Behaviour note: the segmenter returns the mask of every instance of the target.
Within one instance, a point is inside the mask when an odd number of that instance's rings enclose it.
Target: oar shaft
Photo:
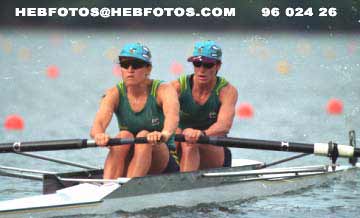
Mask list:
[[[207,136],[201,136],[198,141],[198,143],[205,144],[209,144],[221,146],[238,148],[259,149],[263,150],[284,151],[289,151],[307,153],[314,153],[314,144],[299,143],[295,143],[276,141],[260,140],[240,138],[225,137]],[[182,135],[176,135],[175,140],[181,142],[185,142],[185,137]]]
[[[62,140],[42,141],[24,142],[4,143],[0,144],[0,153],[19,152],[47,151],[56,150],[83,149],[81,148],[97,147],[94,140],[80,139],[70,139],[68,140]],[[118,145],[128,144],[141,143],[147,143],[146,137],[140,137],[133,139],[120,139],[116,138],[110,139],[108,144],[109,146]]]
[[[62,140],[42,141],[24,142],[4,143],[0,144],[0,153],[17,152],[38,151],[60,150],[71,149],[77,149],[84,148],[88,147],[86,143],[86,140],[80,139],[72,139],[70,140]]]
[[[265,150],[280,151],[296,152],[313,154],[327,156],[334,156],[335,149],[336,151],[337,155],[341,157],[360,157],[360,149],[347,145],[338,145],[334,143],[317,143],[313,144],[292,142],[279,141],[261,140],[251,139],[237,138],[227,137],[205,136],[201,136],[197,143],[206,144],[210,144],[219,146],[240,148]],[[176,135],[175,140],[181,142],[185,141],[184,135]]]
[[[247,148],[254,149],[268,150],[279,151],[289,151],[296,152],[309,153],[313,153],[314,151],[314,144],[297,143],[274,141],[256,140],[252,139],[230,138],[220,137],[218,138],[210,139],[210,141],[213,141],[215,145],[216,144],[221,145],[225,145],[231,147]]]
[[[360,157],[360,149],[356,147],[356,149],[351,146],[345,145],[340,145],[321,143],[312,144],[291,142],[272,141],[226,137],[206,136],[201,136],[197,143],[206,144],[210,144],[220,146],[241,148],[266,150],[295,152],[308,153],[312,153],[320,155],[326,155],[330,156],[333,155],[333,149],[337,150],[339,156],[344,157]],[[97,147],[94,140],[80,139],[72,139],[70,140],[38,141],[36,142],[24,142],[6,143],[0,144],[0,153],[15,152],[44,151],[56,150],[77,149],[92,147]],[[147,143],[146,136],[133,139],[120,139],[116,138],[110,139],[108,146],[127,144]],[[184,142],[186,138],[182,135],[176,135],[175,140],[179,142]]]

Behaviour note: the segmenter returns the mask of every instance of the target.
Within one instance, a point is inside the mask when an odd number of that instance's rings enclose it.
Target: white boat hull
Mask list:
[[[338,177],[351,177],[356,171],[357,167],[352,167],[338,167],[335,172],[330,170],[327,172],[306,172],[295,175],[294,173],[265,175],[256,177],[235,179],[228,180],[222,177],[212,178],[218,183],[209,187],[198,187],[185,189],[169,192],[161,192],[149,194],[130,195],[126,196],[126,189],[117,184],[107,184],[103,185],[83,184],[60,190],[53,194],[43,195],[0,202],[0,217],[22,217],[26,216],[39,217],[50,217],[56,215],[64,216],[68,215],[91,214],[107,214],[119,211],[134,212],[146,209],[171,206],[184,207],[195,206],[202,203],[218,203],[230,201],[235,201],[280,194],[322,184]],[[198,181],[212,179],[210,178],[203,178]],[[132,183],[138,185],[141,192],[140,183]]]

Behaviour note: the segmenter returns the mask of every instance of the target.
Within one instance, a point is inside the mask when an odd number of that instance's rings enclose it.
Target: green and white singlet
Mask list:
[[[120,131],[122,130],[126,130],[130,132],[135,136],[139,132],[142,130],[146,130],[150,132],[155,131],[161,132],[163,128],[164,124],[164,116],[162,108],[157,104],[156,97],[157,90],[162,81],[158,80],[153,80],[152,82],[151,89],[144,107],[140,112],[134,112],[131,107],[127,95],[127,91],[124,83],[120,82],[116,85],[119,92],[120,99],[119,104],[115,113]],[[169,150],[175,150],[174,136],[172,136],[167,143]]]
[[[200,105],[194,101],[192,94],[192,82],[193,74],[191,75],[183,75],[178,79],[180,83],[181,93],[179,98],[180,104],[180,121],[179,126],[181,129],[190,128],[204,130],[210,127],[214,123],[216,122],[221,104],[219,97],[220,90],[229,83],[222,77],[217,77],[216,84],[211,93],[207,101],[202,105]]]

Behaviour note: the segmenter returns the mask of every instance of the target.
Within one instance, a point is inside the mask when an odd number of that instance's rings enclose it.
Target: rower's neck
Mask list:
[[[195,78],[193,81],[193,91],[199,93],[201,95],[205,95],[211,92],[215,86],[216,84],[217,78],[215,77],[208,83],[199,83]]]
[[[139,85],[133,85],[135,86],[130,85],[126,87],[127,93],[127,94],[132,96],[135,97],[140,97],[148,94],[148,86],[151,81],[147,81]]]

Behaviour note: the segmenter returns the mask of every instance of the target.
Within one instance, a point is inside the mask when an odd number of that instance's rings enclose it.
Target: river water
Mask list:
[[[360,130],[360,85],[360,40],[358,34],[330,33],[242,32],[168,32],[76,31],[13,29],[0,29],[0,101],[0,120],[3,125],[8,114],[16,114],[24,118],[25,128],[21,131],[10,131],[0,126],[0,142],[81,138],[88,138],[90,128],[101,97],[106,89],[116,84],[121,78],[116,75],[116,55],[121,46],[128,42],[142,42],[149,47],[153,55],[153,65],[152,77],[168,81],[176,79],[180,73],[191,73],[193,67],[185,60],[191,53],[194,42],[199,40],[214,39],[223,47],[223,64],[219,74],[229,80],[239,91],[238,106],[242,103],[251,104],[254,110],[254,117],[246,119],[236,116],[230,135],[235,137],[306,142],[327,142],[331,140],[344,144],[348,144],[348,131],[352,129]],[[360,212],[360,174],[353,178],[340,178],[322,185],[281,195],[232,203],[204,205],[191,208],[163,208],[133,214],[121,213],[111,214],[105,217],[280,217],[310,216],[315,217],[358,217]],[[42,186],[37,182],[11,178],[0,178],[0,200],[16,198],[40,193]],[[0,165],[11,166],[60,172],[78,169],[12,154],[1,154]],[[107,150],[94,148],[77,151],[39,152],[41,154],[97,166],[102,166]],[[232,149],[233,157],[253,159],[268,162],[292,155],[288,153],[270,152],[241,149]],[[311,156],[285,164],[286,166],[329,162],[328,158]],[[332,99],[337,99],[343,103],[342,113],[335,115],[329,114],[326,109],[328,102]],[[116,122],[112,121],[107,131],[114,136],[117,130]],[[96,215],[84,217],[101,217]],[[54,78],[47,73],[53,73]],[[347,159],[339,162],[346,163]]]

